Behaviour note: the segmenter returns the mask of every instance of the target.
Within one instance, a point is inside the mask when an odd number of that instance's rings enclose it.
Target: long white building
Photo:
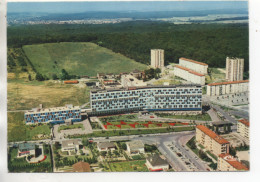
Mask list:
[[[177,65],[175,65],[174,69],[174,73],[176,77],[177,76],[181,78],[196,84],[205,85],[205,75],[194,71],[185,67]]]
[[[90,94],[90,100],[92,112],[91,115],[100,115],[122,113],[127,113],[131,112],[144,110],[151,111],[171,111],[184,112],[188,111],[194,113],[201,113],[202,101],[201,103],[202,95],[202,89],[200,85],[174,85],[170,86],[153,86],[125,88],[121,89],[113,90],[92,90]]]
[[[154,68],[163,68],[164,66],[164,50],[160,49],[151,49],[151,67]]]
[[[226,60],[226,80],[230,81],[234,81],[243,80],[244,64],[244,59],[240,58],[231,58],[227,57]]]
[[[249,89],[249,80],[241,80],[241,81],[223,82],[216,83],[212,83],[207,85],[207,95],[212,96],[216,96],[235,93],[247,92]]]
[[[180,59],[179,57],[179,65],[183,67],[185,67],[189,69],[204,75],[208,74],[208,64],[207,64],[200,62],[194,60],[181,57]]]

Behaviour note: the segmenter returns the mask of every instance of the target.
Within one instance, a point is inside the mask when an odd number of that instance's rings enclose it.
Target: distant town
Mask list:
[[[244,64],[244,58],[226,57],[226,69],[218,68],[210,69],[208,64],[180,56],[178,65],[173,63],[165,66],[165,49],[150,49],[150,63],[148,71],[135,69],[130,72],[112,73],[99,73],[95,76],[83,76],[79,79],[69,79],[64,81],[56,80],[54,84],[71,85],[85,85],[91,88],[88,96],[90,101],[82,105],[75,106],[71,104],[60,107],[46,108],[43,103],[38,103],[39,107],[24,111],[24,124],[33,128],[45,126],[50,128],[50,134],[37,134],[32,141],[13,141],[8,143],[9,154],[8,163],[9,172],[21,172],[26,169],[26,172],[34,172],[37,167],[39,172],[85,172],[118,171],[138,171],[142,172],[155,171],[248,171],[250,167],[249,162],[249,116],[248,112],[249,99],[249,80],[243,80]]]

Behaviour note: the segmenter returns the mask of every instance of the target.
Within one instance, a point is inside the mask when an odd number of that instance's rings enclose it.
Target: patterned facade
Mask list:
[[[66,120],[71,119],[72,123],[73,122],[81,121],[81,110],[79,106],[74,106],[68,105],[64,107],[51,108],[45,109],[40,109],[36,108],[30,111],[27,111],[24,116],[26,124],[49,123],[64,123],[65,121]]]
[[[227,57],[226,60],[226,80],[230,81],[234,81],[243,80],[244,64],[244,59],[238,58],[231,58]]]
[[[185,85],[180,86],[171,86],[149,87],[139,87],[129,88],[114,90],[93,90],[90,95],[92,112],[96,114],[108,114],[117,113],[138,111],[142,110],[155,111],[201,111],[202,104],[201,101],[202,95],[202,91],[201,86],[197,85]]]

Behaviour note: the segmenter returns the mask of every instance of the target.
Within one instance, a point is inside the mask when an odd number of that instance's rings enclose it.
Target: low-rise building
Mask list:
[[[65,120],[70,119],[74,122],[81,121],[81,108],[78,106],[74,106],[70,104],[71,105],[67,105],[64,107],[48,108],[44,108],[40,107],[38,108],[33,108],[33,109],[26,112],[25,113],[24,115],[26,124],[27,124],[48,123],[50,123],[49,122],[54,124],[59,123],[65,123]]]
[[[218,157],[217,170],[220,171],[245,171],[249,170],[246,166],[237,160],[232,156],[228,153],[224,153],[226,154],[220,154]]]
[[[76,139],[72,139],[74,140],[68,140],[62,141],[61,150],[63,152],[68,152],[70,154],[72,152],[73,152],[77,153],[79,150],[79,141]]]
[[[222,137],[218,135],[214,132],[205,126],[203,125],[198,125],[196,128],[196,141],[200,144],[202,145],[208,150],[217,156],[220,154],[230,153],[229,152],[229,148],[230,144],[227,140]]]
[[[139,79],[144,77],[144,71],[141,71],[136,69],[134,70],[133,70],[130,74],[136,78]]]
[[[131,75],[122,75],[121,78],[121,83],[123,87],[127,87],[142,86],[147,86],[147,82],[146,84],[143,80],[139,80],[135,77]]]
[[[35,156],[35,152],[36,146],[34,143],[22,143],[18,145],[18,152],[17,156],[18,158],[21,157],[30,156],[28,155],[32,156]]]
[[[185,67],[196,72],[200,73],[204,75],[208,74],[208,64],[200,62],[194,60],[181,57],[180,59],[179,57],[179,64],[180,66]]]
[[[167,161],[166,160],[161,158],[159,154],[155,154],[150,156],[146,159],[146,163],[145,163],[147,167],[150,171],[167,171],[169,169],[169,165]]]
[[[100,151],[110,151],[108,150],[112,151],[116,149],[116,147],[114,143],[110,142],[101,142],[97,144],[97,149]]]
[[[231,94],[244,92],[248,92],[249,88],[249,80],[243,80],[239,81],[234,81],[226,82],[212,83],[207,85],[207,95],[212,96],[216,96],[228,94]]]
[[[143,142],[139,140],[135,140],[137,141],[126,142],[127,150],[129,153],[130,154],[132,154],[145,153],[144,146]]]
[[[177,76],[183,79],[196,84],[205,85],[205,75],[197,72],[185,67],[179,65],[175,65],[174,68],[174,72],[175,76]]]
[[[242,119],[238,120],[237,128],[237,132],[248,141],[249,141],[249,121],[245,119]]]
[[[91,169],[89,163],[80,161],[81,162],[78,162],[72,165],[73,171],[74,172],[91,172]]]

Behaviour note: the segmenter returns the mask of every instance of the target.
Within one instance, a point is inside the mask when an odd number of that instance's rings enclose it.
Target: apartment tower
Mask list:
[[[160,49],[151,49],[151,67],[154,68],[163,68],[164,66],[164,50]]]
[[[230,81],[234,81],[243,80],[244,63],[244,59],[238,58],[231,58],[227,57],[226,60],[226,80]]]

